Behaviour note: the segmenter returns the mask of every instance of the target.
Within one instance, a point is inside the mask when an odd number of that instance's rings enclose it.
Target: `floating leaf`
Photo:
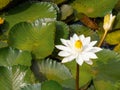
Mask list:
[[[69,16],[73,14],[73,8],[69,5],[65,4],[61,6],[61,20],[64,20]]]
[[[53,22],[46,22],[46,20],[42,19],[42,20],[40,19],[36,20],[36,21],[32,23],[22,22],[16,25],[11,29],[9,34],[9,38],[8,42],[10,46],[17,48],[21,50],[25,50],[32,51],[32,52],[35,56],[37,58],[44,58],[52,53],[52,52],[54,48],[54,44],[55,28],[56,30],[55,23]]]
[[[86,90],[96,90],[94,86],[92,85]]]
[[[79,78],[80,76],[79,84],[80,82],[80,87],[81,87],[87,84],[92,80],[91,67],[89,65],[85,64],[84,63],[82,67],[80,67],[80,73]],[[71,61],[73,62],[65,63],[65,64],[70,70],[75,80],[76,76],[76,62],[75,61]]]
[[[47,2],[46,1],[52,2],[58,4],[60,4],[66,1],[67,0],[41,0],[43,1]]]
[[[27,51],[25,51],[14,49],[10,47],[6,47],[4,48],[0,48],[0,66],[11,66],[21,64],[19,65],[31,66],[31,59],[32,61],[31,53]]]
[[[63,90],[60,84],[55,81],[51,80],[47,81],[46,80],[43,84],[42,82],[41,90]]]
[[[118,0],[117,4],[115,6],[115,11],[116,9],[119,13],[120,9],[120,0]]]
[[[42,62],[38,63],[39,70],[41,74],[42,72],[43,76],[44,74],[48,80],[54,80],[60,83],[62,86],[67,87],[72,87],[73,89],[74,85],[74,81],[72,80],[72,76],[69,70],[68,71],[68,67],[67,69],[63,64],[57,62],[50,59],[46,59],[48,60],[42,60]],[[71,81],[73,82],[70,82]],[[65,84],[66,83],[68,84]]]
[[[119,90],[119,88],[116,88],[113,84],[108,81],[109,82],[102,80],[98,79],[100,80],[96,80],[94,81],[95,85],[95,90]]]
[[[75,10],[77,10],[78,13],[83,13],[88,16],[91,17],[103,17],[104,16],[111,11],[112,11],[112,10],[117,2],[119,0],[108,0],[110,1],[104,0],[101,1],[97,0],[75,0],[75,2],[74,0],[72,4],[71,2],[71,4]]]
[[[10,10],[6,16],[5,14],[5,21],[6,19],[5,27],[3,28],[7,28],[9,29],[17,23],[26,21],[31,22],[39,18],[51,18],[56,19],[57,17],[56,13],[57,14],[56,10],[53,5],[53,4],[46,2],[41,2],[39,3],[25,3],[21,5],[18,5],[20,6],[13,8],[15,9]]]
[[[120,43],[120,30],[116,31],[115,31],[111,33],[107,34],[106,38],[106,42],[112,45],[114,45]]]
[[[2,9],[9,4],[11,0],[0,0],[0,11]]]
[[[120,28],[120,12],[119,12],[116,17],[113,27],[115,29],[117,29]],[[119,30],[120,30],[120,29],[119,29]]]
[[[61,44],[61,43],[60,39],[63,38],[65,39],[68,38],[69,34],[69,29],[68,25],[63,22],[59,21],[56,21],[56,31],[55,44]]]
[[[119,44],[115,46],[114,51],[118,52],[119,54],[120,52],[120,42]]]
[[[34,79],[32,77],[31,79],[31,74],[32,76],[30,69],[28,67],[22,66],[15,66],[11,67],[0,67],[0,90],[20,90],[20,88],[21,88],[28,84],[32,83],[34,82],[30,82]]]
[[[24,86],[26,87],[21,88],[21,90],[41,90],[41,84],[39,82],[38,84],[30,85]]]
[[[97,58],[96,63],[94,67],[94,72],[97,72],[93,74],[94,76],[94,83],[96,90],[119,90],[117,89],[120,88],[120,84],[119,86],[115,86],[119,84],[120,78],[120,69],[119,71],[120,65],[120,54],[119,54],[115,52],[110,50],[105,49],[101,51],[99,51],[97,57],[98,55],[98,60]],[[111,86],[111,89],[110,88]]]
[[[0,41],[0,48],[7,47],[8,45],[6,41]]]

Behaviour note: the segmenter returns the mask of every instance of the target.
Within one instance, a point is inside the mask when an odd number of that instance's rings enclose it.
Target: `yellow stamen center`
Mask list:
[[[83,46],[81,41],[79,40],[78,39],[75,43],[75,46],[77,49],[81,49],[82,47]]]

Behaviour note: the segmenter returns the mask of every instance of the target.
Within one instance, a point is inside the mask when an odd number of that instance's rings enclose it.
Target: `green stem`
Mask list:
[[[102,44],[106,36],[108,31],[105,31],[98,45],[99,48]]]
[[[79,64],[76,63],[76,90],[79,90]]]

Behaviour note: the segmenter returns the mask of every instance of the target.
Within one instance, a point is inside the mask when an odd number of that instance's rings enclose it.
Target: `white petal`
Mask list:
[[[83,63],[84,62],[81,56],[80,56],[76,58],[76,62],[81,66]]]
[[[90,41],[90,37],[88,37],[83,40],[83,45],[89,45]]]
[[[84,61],[88,64],[91,65],[93,64],[92,60],[88,60],[90,61]]]
[[[94,59],[99,58],[95,55],[97,54],[91,53],[86,53],[86,56],[92,59]]]
[[[74,33],[73,38],[75,41],[78,40],[79,40],[79,38],[77,34],[75,34]]]
[[[71,52],[71,49],[68,47],[61,45],[56,45],[55,47],[61,50]]]
[[[76,40],[71,37],[70,36],[70,41],[72,46],[73,46]]]
[[[58,54],[59,56],[66,57],[70,55],[71,55],[71,53],[64,51],[60,51]]]
[[[88,55],[83,53],[81,56],[84,61],[89,61],[89,57],[87,56]]]
[[[70,62],[71,61],[75,59],[76,58],[75,55],[73,55],[63,58],[62,63]]]
[[[102,49],[98,47],[94,47],[90,50],[88,51],[93,52],[95,53],[101,51]]]
[[[94,46],[97,42],[98,41],[94,41],[90,42],[89,46]]]
[[[83,34],[79,36],[79,39],[83,42],[85,38]]]
[[[69,40],[61,39],[60,39],[62,43],[66,46],[68,46],[68,44]]]

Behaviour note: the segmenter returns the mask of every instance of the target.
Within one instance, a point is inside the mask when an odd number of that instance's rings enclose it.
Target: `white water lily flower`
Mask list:
[[[116,16],[112,16],[112,14],[107,14],[106,16],[105,14],[103,27],[105,31],[107,31],[111,29]]]
[[[97,42],[98,41],[94,41],[90,42],[90,37],[86,37],[83,35],[77,36],[75,33],[72,38],[71,36],[70,39],[70,40],[61,39],[61,42],[65,45],[56,45],[56,49],[57,47],[60,51],[61,50],[58,54],[59,56],[64,57],[62,61],[62,63],[70,62],[71,61],[75,59],[78,64],[81,65],[84,63],[82,62],[87,62],[85,63],[92,65],[93,63],[91,59],[96,59],[97,57],[95,53],[103,49],[99,48],[100,47],[93,47]]]

